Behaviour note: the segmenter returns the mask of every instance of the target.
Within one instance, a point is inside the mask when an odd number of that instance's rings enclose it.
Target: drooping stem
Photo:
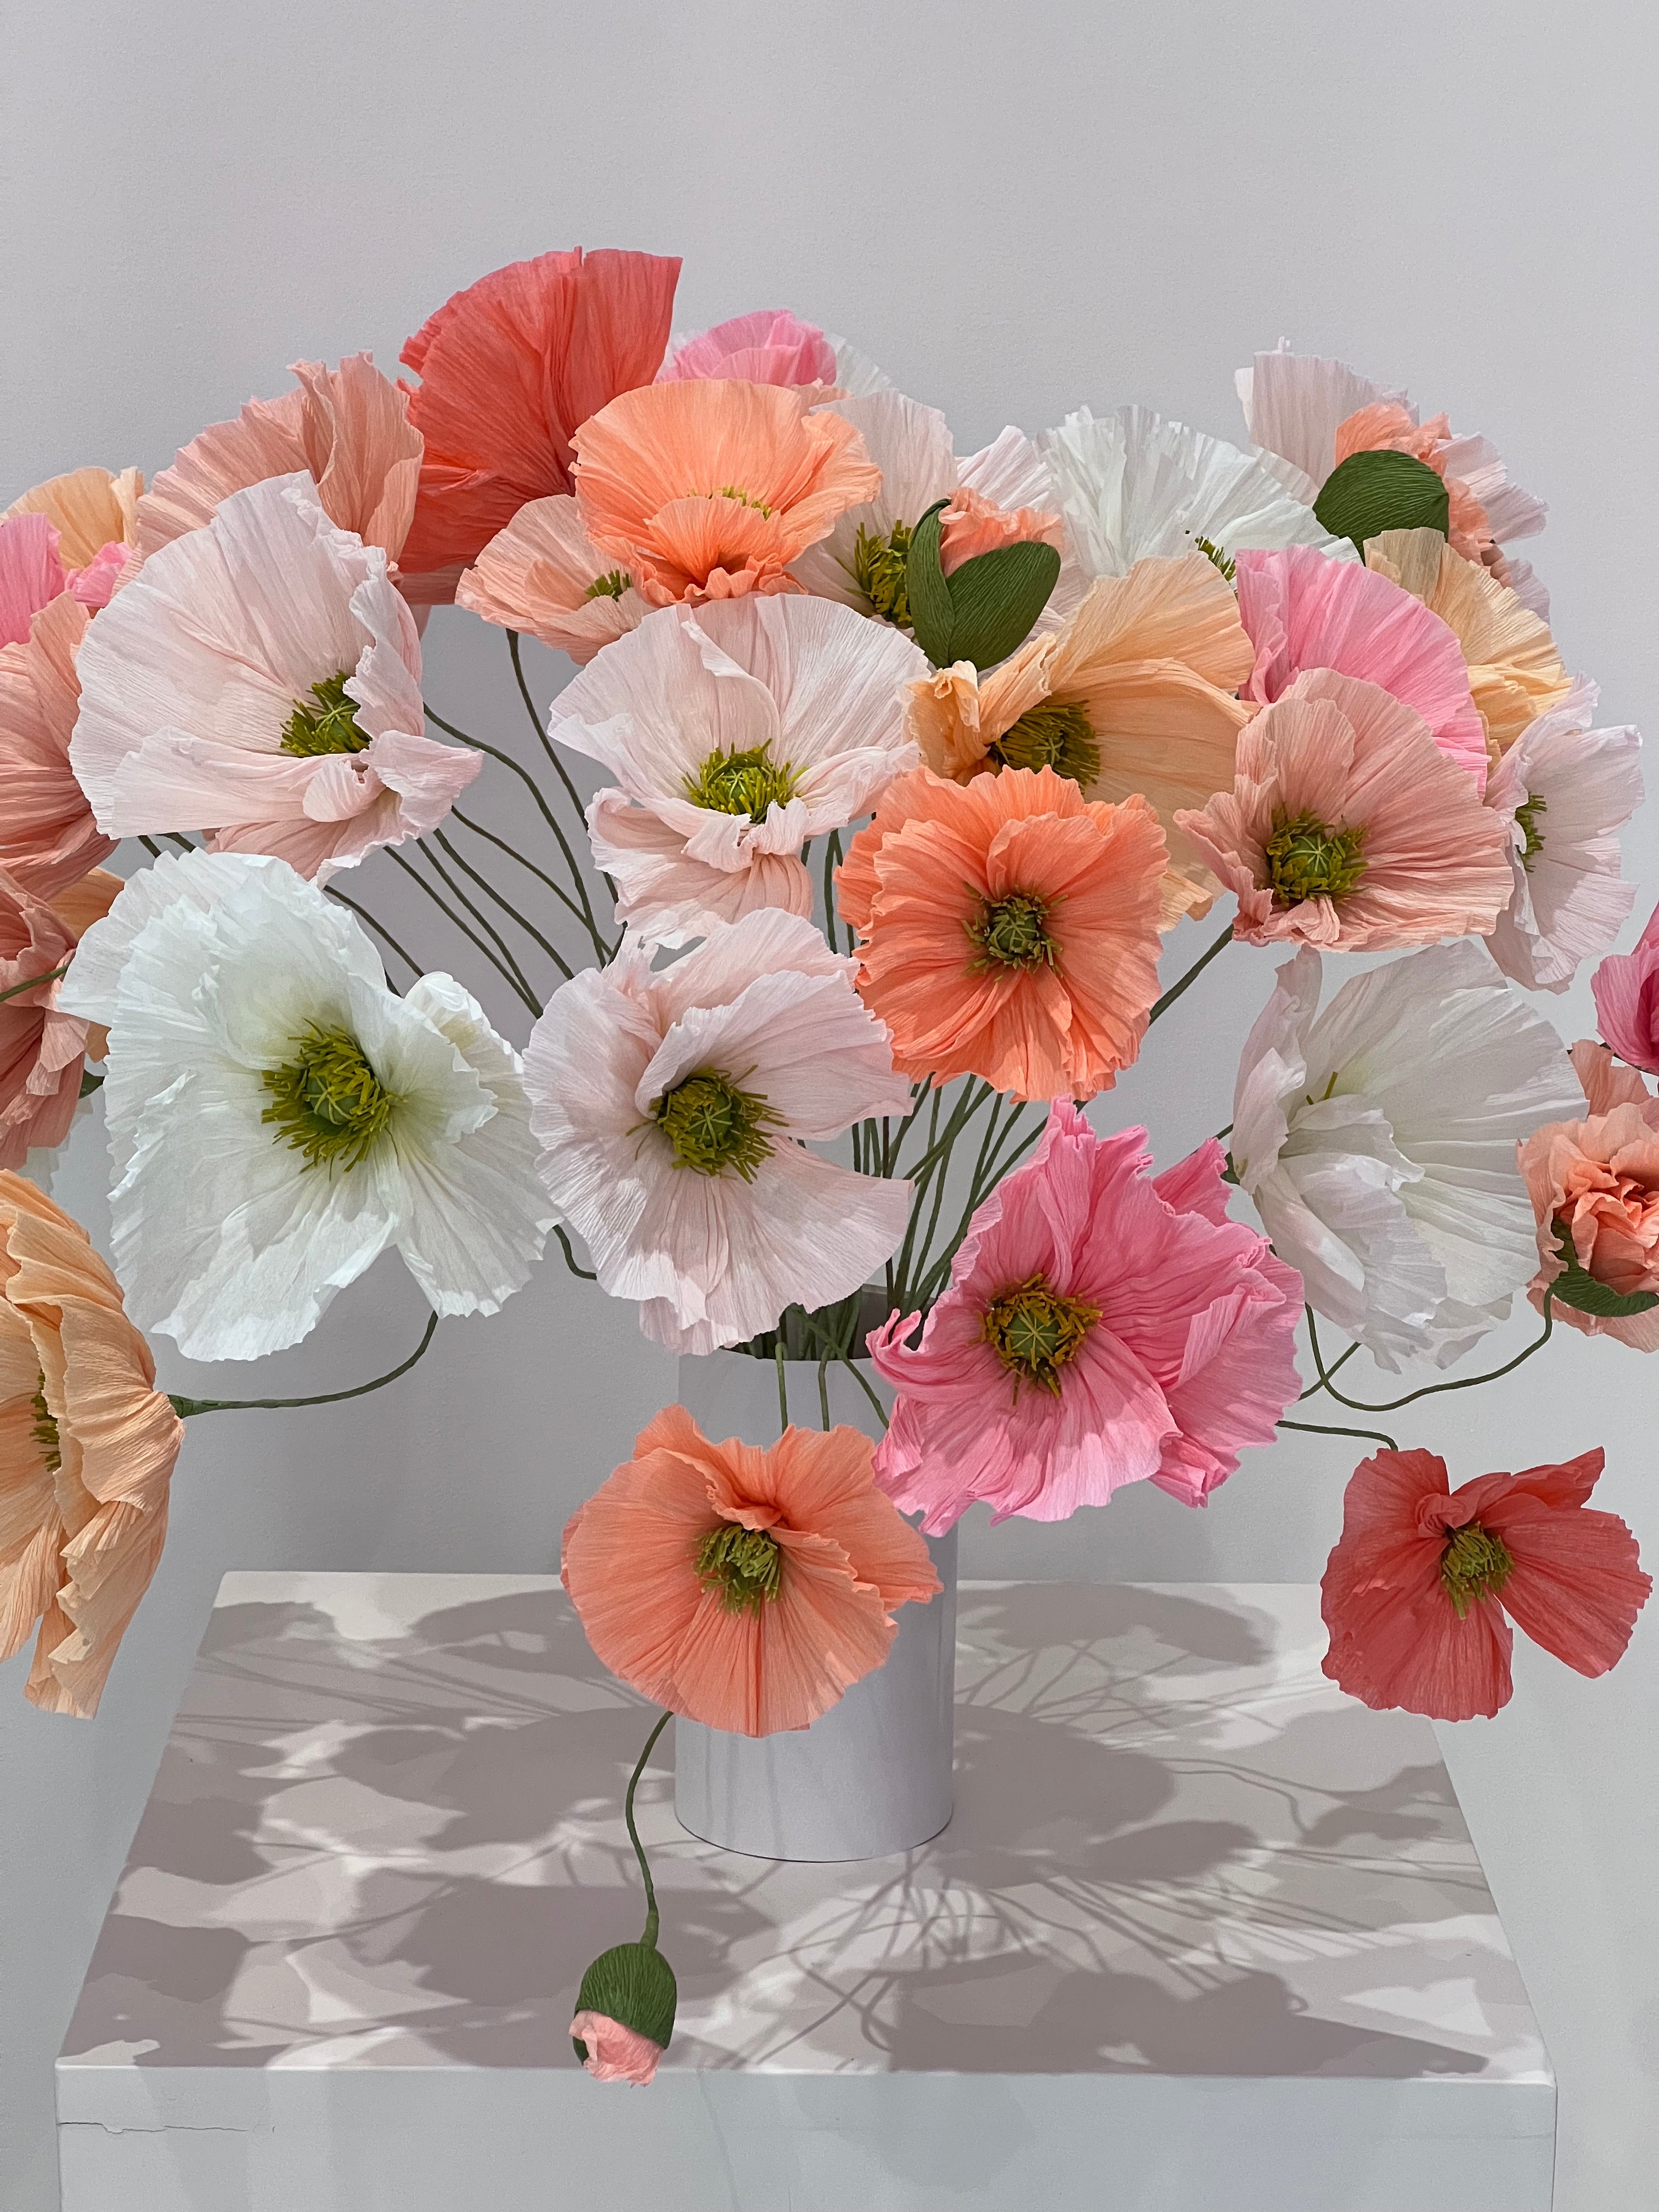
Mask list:
[[[568,1270],[574,1276],[585,1280],[594,1281],[598,1279],[596,1273],[580,1267],[577,1262],[568,1235],[562,1225],[556,1223],[554,1226],[554,1232],[562,1248]]]
[[[371,1393],[398,1379],[422,1358],[431,1343],[440,1316],[434,1312],[429,1316],[422,1336],[414,1352],[392,1370],[371,1381],[343,1390],[292,1397],[238,1401],[197,1400],[172,1393],[171,1402],[181,1419],[217,1410],[269,1410],[338,1402]]]
[[[573,916],[586,926],[586,919],[580,906],[559,883],[498,835],[464,813],[459,807],[452,806],[449,818],[474,835],[490,843],[532,875],[562,903]]]
[[[66,963],[50,972],[25,981],[0,993],[0,1002],[15,998],[60,978],[67,973],[69,963]]]
[[[1328,1370],[1322,1370],[1321,1379],[1299,1394],[1298,1403],[1329,1388],[1328,1377],[1337,1373],[1361,1348],[1358,1343],[1355,1342],[1339,1356]]]
[[[1395,1411],[1411,1404],[1424,1396],[1479,1386],[1508,1375],[1551,1340],[1553,1323],[1553,1291],[1547,1288],[1544,1293],[1543,1313],[1544,1325],[1540,1334],[1504,1365],[1485,1373],[1422,1387],[1393,1401],[1375,1402],[1353,1400],[1335,1389],[1329,1378],[1336,1369],[1325,1366],[1318,1340],[1312,1307],[1305,1309],[1310,1344],[1322,1385],[1337,1402],[1351,1409],[1366,1412]]]
[[[648,1863],[638,1834],[634,1809],[636,1790],[650,1755],[672,1713],[666,1710],[661,1713],[647,1737],[629,1779],[624,1799],[624,1816],[629,1838],[641,1871],[647,1898],[647,1911],[641,1942],[646,1948],[656,1948],[659,1922],[656,1895]]]
[[[433,842],[501,909],[540,946],[568,981],[575,972],[551,941],[508,901],[490,879],[472,867],[441,830],[434,830],[431,834]]]
[[[1394,1437],[1383,1432],[1369,1430],[1301,1422],[1282,1419],[1276,1425],[1279,1428],[1307,1432],[1354,1437],[1379,1442],[1395,1450],[1400,1449]]]
[[[1148,1026],[1156,1022],[1182,994],[1232,939],[1234,925],[1230,921],[1218,937],[1183,975],[1154,1002],[1148,1017]]]

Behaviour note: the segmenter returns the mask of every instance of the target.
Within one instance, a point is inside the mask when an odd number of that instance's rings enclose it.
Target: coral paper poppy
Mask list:
[[[1136,1057],[1157,989],[1161,886],[1168,853],[1151,806],[1137,795],[1115,806],[1085,800],[1076,784],[1049,769],[1012,769],[958,787],[921,768],[896,780],[883,795],[872,822],[855,838],[837,878],[842,912],[861,938],[860,993],[892,1033],[895,1063],[904,1075],[943,1083],[972,1073],[1023,1099],[1092,1097]]]
[[[1599,1448],[1565,1463],[1484,1475],[1450,1492],[1445,1462],[1427,1450],[1382,1450],[1358,1465],[1346,1491],[1343,1530],[1322,1581],[1322,1613],[1331,1638],[1323,1672],[1372,1709],[1402,1708],[1447,1721],[1494,1715],[1510,1698],[1511,1620],[1532,1639],[1586,1677],[1604,1674],[1622,1656],[1652,1581],[1639,1567],[1636,1541],[1623,1520],[1586,1505],[1604,1464]]]
[[[415,518],[400,562],[403,588],[416,603],[448,604],[462,571],[527,501],[571,490],[572,433],[618,394],[650,382],[664,360],[680,261],[638,252],[575,250],[518,262],[492,272],[448,300],[404,345],[399,359],[422,380],[410,398],[410,419],[426,441]]]
[[[873,1483],[872,1443],[849,1426],[822,1432],[790,1427],[771,1448],[708,1440],[683,1406],[660,1412],[636,1439],[634,1454],[571,1518],[564,1532],[562,1576],[595,1651],[605,1666],[652,1701],[709,1726],[755,1737],[806,1726],[885,1659],[896,1629],[892,1614],[905,1601],[927,1601],[941,1588],[924,1543]]]
[[[778,386],[692,380],[624,393],[575,433],[574,488],[582,520],[592,542],[633,572],[636,586],[655,606],[804,588],[786,573],[788,562],[830,531],[839,516],[875,495],[882,479],[855,426],[832,410],[814,410],[809,394]]]
[[[59,898],[59,908],[44,902],[0,868],[0,1169],[21,1168],[31,1150],[55,1146],[65,1139],[77,1106],[88,1024],[60,1009],[56,976],[68,963],[82,929],[102,915],[122,887],[118,878],[96,869]]]
[[[1659,1103],[1635,1069],[1619,1066],[1606,1048],[1584,1040],[1572,1048],[1571,1060],[1585,1094],[1587,1112],[1581,1120],[1551,1122],[1535,1130],[1518,1148],[1519,1166],[1534,1206],[1540,1267],[1528,1294],[1540,1310],[1546,1289],[1559,1285],[1570,1261],[1615,1299],[1631,1301],[1630,1310],[1591,1311],[1557,1296],[1554,1317],[1588,1334],[1607,1334],[1644,1352],[1659,1349],[1659,1304],[1646,1303],[1659,1296]]]
[[[26,1695],[44,1710],[85,1717],[94,1715],[121,1638],[156,1568],[167,1528],[168,1485],[185,1431],[168,1398],[156,1391],[149,1349],[124,1315],[120,1288],[82,1229],[22,1176],[0,1172],[0,1659],[14,1655],[40,1624]]]
[[[79,708],[80,690],[75,660],[90,617],[71,594],[65,592],[35,614],[26,640],[0,648],[0,787],[5,799],[0,817],[0,865],[35,896],[51,899],[95,867],[114,850],[116,841],[99,832],[89,802],[70,764],[69,747]]]

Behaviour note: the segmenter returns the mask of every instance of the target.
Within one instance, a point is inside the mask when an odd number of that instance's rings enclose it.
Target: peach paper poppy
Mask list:
[[[1448,416],[1443,412],[1419,424],[1407,405],[1399,399],[1379,398],[1362,406],[1339,423],[1334,443],[1336,464],[1361,451],[1390,450],[1407,453],[1435,471],[1446,484],[1449,512],[1449,540],[1452,551],[1491,568],[1501,580],[1507,581],[1509,564],[1497,541],[1541,529],[1545,511],[1542,503],[1509,482],[1504,466],[1490,441],[1480,437],[1452,438]]]
[[[57,553],[65,572],[64,588],[82,605],[92,610],[106,605],[126,567],[136,537],[136,508],[144,487],[143,476],[132,467],[116,474],[100,467],[88,465],[33,486],[7,509],[0,522],[27,514],[42,514],[58,534]]]
[[[755,1737],[806,1726],[885,1659],[896,1629],[892,1613],[905,1601],[927,1601],[941,1588],[925,1544],[873,1483],[872,1442],[848,1426],[823,1432],[788,1427],[777,1444],[763,1449],[734,1439],[712,1443],[683,1406],[661,1411],[638,1437],[633,1455],[572,1517],[564,1531],[562,1575],[596,1654],[611,1670],[653,1702],[709,1726]]]
[[[426,441],[415,519],[400,560],[402,586],[416,604],[448,604],[462,572],[527,501],[571,490],[572,433],[619,394],[650,382],[665,358],[680,261],[638,252],[578,249],[512,264],[492,272],[448,300],[404,345],[399,359],[422,380],[410,398],[410,419]]]
[[[573,495],[561,494],[527,502],[462,575],[454,600],[495,625],[531,635],[584,666],[605,646],[636,628],[652,607],[635,588],[629,570],[617,568],[587,537]]]
[[[122,887],[118,878],[96,869],[60,895],[58,906],[48,905],[0,868],[0,1170],[21,1168],[31,1150],[55,1146],[65,1139],[75,1114],[88,1039],[88,1024],[58,1008],[57,972],[67,965],[82,931],[103,915]]]
[[[803,589],[787,572],[787,563],[830,531],[839,515],[874,498],[882,479],[854,424],[833,410],[814,410],[809,395],[775,386],[696,380],[625,392],[575,432],[575,491],[582,520],[595,545],[633,573],[637,588],[654,605]]]
[[[1200,805],[1233,781],[1237,734],[1252,712],[1233,696],[1250,676],[1255,652],[1239,619],[1234,592],[1206,556],[1139,561],[1126,574],[1094,582],[1073,617],[1059,632],[1035,636],[1000,666],[981,676],[963,662],[910,684],[906,726],[934,772],[963,783],[990,769],[1048,766],[1076,781],[1088,798],[1109,802],[1140,793],[1159,815],[1172,854],[1164,888],[1166,926],[1212,903],[1216,883],[1174,823],[1177,808]]]
[[[1635,1538],[1622,1519],[1586,1505],[1604,1465],[1600,1448],[1564,1463],[1484,1475],[1450,1491],[1445,1462],[1428,1450],[1381,1450],[1358,1466],[1346,1492],[1343,1529],[1322,1581],[1322,1612],[1331,1638],[1322,1670],[1350,1695],[1378,1710],[1401,1708],[1445,1721],[1494,1716],[1512,1695],[1510,1619],[1546,1650],[1589,1678],[1606,1674],[1622,1655],[1653,1583],[1640,1567]]]
[[[88,1718],[95,1712],[120,1640],[155,1570],[167,1530],[168,1486],[185,1430],[168,1398],[156,1391],[149,1348],[125,1317],[119,1286],[82,1229],[24,1177],[0,1172],[0,1659],[13,1656],[40,1626],[26,1695],[42,1709]]]
[[[1607,1048],[1585,1040],[1574,1047],[1571,1058],[1586,1096],[1585,1118],[1543,1126],[1518,1146],[1519,1166],[1534,1207],[1540,1266],[1528,1295],[1541,1311],[1545,1290],[1559,1284],[1570,1256],[1592,1281],[1621,1298],[1659,1297],[1659,1103],[1635,1069],[1618,1065]],[[1552,1306],[1555,1318],[1587,1334],[1606,1334],[1644,1352],[1659,1349],[1659,1303],[1625,1314],[1591,1313],[1558,1297]]]
[[[941,1084],[971,1073],[1022,1099],[1085,1098],[1107,1087],[1136,1056],[1157,990],[1160,893],[1166,842],[1152,808],[1137,794],[1115,805],[1085,801],[1074,782],[1049,769],[1011,769],[960,787],[921,768],[895,780],[880,799],[873,821],[856,836],[836,879],[842,914],[860,936],[859,988],[871,1011],[889,1026],[899,1073]]]
[[[1376,685],[1318,668],[1303,675],[1240,734],[1235,789],[1218,793],[1202,811],[1177,812],[1177,824],[1239,902],[1235,936],[1255,945],[1294,939],[1326,950],[1352,951],[1421,945],[1470,933],[1489,934],[1513,895],[1509,821],[1479,800],[1469,776],[1439,750],[1421,716]]]
[[[314,481],[318,502],[331,521],[398,560],[410,526],[422,453],[422,438],[410,422],[408,395],[375,368],[368,353],[343,357],[337,370],[304,360],[290,365],[301,388],[273,399],[248,401],[234,420],[210,426],[186,445],[138,501],[137,543],[141,561],[182,535],[208,525],[227,495],[270,479],[305,472]]]
[[[0,866],[35,896],[49,900],[93,870],[114,850],[116,842],[98,830],[88,799],[71,769],[68,751],[81,697],[75,659],[89,618],[86,610],[66,592],[35,614],[25,641],[0,647]]]

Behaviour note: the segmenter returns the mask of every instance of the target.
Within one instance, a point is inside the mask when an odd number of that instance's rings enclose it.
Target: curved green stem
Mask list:
[[[1321,1379],[1299,1394],[1298,1403],[1329,1388],[1328,1377],[1336,1372],[1362,1348],[1356,1341],[1339,1356],[1328,1370],[1321,1370]]]
[[[781,1434],[789,1427],[789,1416],[787,1395],[785,1334],[781,1322],[776,1334],[775,1348],[775,1363],[780,1413]]]
[[[1148,1017],[1148,1026],[1154,1023],[1171,1006],[1224,948],[1233,937],[1233,924],[1230,921],[1221,933],[1187,971],[1154,1002]]]
[[[1307,1432],[1354,1437],[1379,1442],[1397,1451],[1399,1447],[1394,1437],[1383,1432],[1363,1429],[1300,1422],[1282,1419],[1276,1425],[1279,1428]]]
[[[840,950],[836,939],[834,889],[834,872],[842,856],[839,831],[832,831],[827,838],[823,868],[823,889],[825,932],[831,952],[839,954]],[[851,953],[853,947],[853,933],[849,925],[848,932],[848,954]]]
[[[672,1714],[667,1709],[661,1713],[647,1737],[629,1779],[624,1799],[624,1816],[629,1838],[641,1873],[647,1904],[647,1917],[641,1942],[646,1948],[656,1948],[659,1922],[656,1895],[647,1859],[639,1838],[634,1811],[635,1793],[649,1756]]]
[[[487,876],[474,869],[441,829],[430,832],[433,842],[501,910],[538,945],[557,967],[565,979],[570,981],[575,972],[551,941],[506,898]]]
[[[507,630],[510,654],[520,694],[544,750],[557,774],[580,822],[586,822],[586,811],[573,781],[551,740],[544,718],[536,708],[523,672],[520,648],[521,635],[510,629]],[[614,904],[617,896],[616,885],[608,874],[600,873]]]
[[[1483,1374],[1422,1387],[1394,1401],[1376,1402],[1352,1400],[1334,1388],[1328,1378],[1336,1370],[1325,1368],[1318,1340],[1312,1307],[1306,1309],[1310,1345],[1322,1385],[1336,1402],[1353,1410],[1370,1412],[1398,1410],[1425,1396],[1477,1386],[1508,1375],[1550,1341],[1553,1323],[1553,1293],[1546,1289],[1543,1305],[1544,1326],[1541,1334],[1503,1366]]]
[[[181,1419],[217,1410],[256,1410],[276,1409],[339,1402],[375,1391],[402,1376],[423,1356],[432,1340],[440,1317],[434,1311],[428,1318],[422,1338],[414,1352],[392,1370],[368,1382],[343,1390],[294,1397],[239,1401],[197,1400],[171,1393],[171,1403]]]
[[[574,917],[586,927],[586,920],[581,908],[560,884],[498,835],[462,812],[459,807],[451,806],[449,819],[494,846],[532,875],[562,902]]]
[[[469,939],[534,1015],[538,1017],[542,1008],[526,982],[494,951],[489,943],[447,906],[439,891],[395,848],[386,847],[386,855],[416,883],[452,924]]]
[[[562,1249],[568,1270],[574,1275],[582,1279],[594,1282],[598,1279],[596,1272],[583,1268],[577,1262],[568,1235],[562,1224],[554,1224],[554,1231]]]
[[[66,963],[50,972],[25,981],[0,993],[0,1002],[24,994],[29,991],[58,979],[67,973],[69,963]]]

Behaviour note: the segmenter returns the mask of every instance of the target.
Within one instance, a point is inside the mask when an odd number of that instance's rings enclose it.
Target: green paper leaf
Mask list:
[[[78,1095],[82,1100],[93,1094],[101,1087],[105,1080],[104,1076],[94,1073],[83,1068]]]
[[[599,2013],[644,2036],[665,2050],[672,2039],[677,2005],[677,1985],[672,1968],[655,1947],[633,1942],[614,1947],[596,1959],[583,1975],[574,2010]],[[571,2039],[577,2058],[586,2063],[588,2051],[580,2039]]]
[[[1024,541],[999,547],[965,562],[946,580],[954,613],[951,642],[953,659],[970,660],[978,670],[992,666],[1005,659],[1025,641],[1053,592],[1060,568],[1060,554],[1048,544]]]
[[[912,532],[907,562],[906,584],[913,633],[918,644],[936,667],[947,665],[959,655],[953,648],[955,611],[952,596],[940,565],[941,514],[949,501],[940,500],[927,511]]]
[[[1349,538],[1364,560],[1365,542],[1389,531],[1430,527],[1448,537],[1449,530],[1449,495],[1445,483],[1431,468],[1408,453],[1382,450],[1353,453],[1335,467],[1316,499],[1314,513],[1324,529],[1333,536]]]
[[[1628,1317],[1652,1310],[1659,1303],[1659,1294],[1646,1292],[1621,1294],[1595,1279],[1579,1261],[1565,1216],[1555,1217],[1558,1253],[1562,1261],[1562,1272],[1549,1287],[1556,1302],[1601,1318]]]

